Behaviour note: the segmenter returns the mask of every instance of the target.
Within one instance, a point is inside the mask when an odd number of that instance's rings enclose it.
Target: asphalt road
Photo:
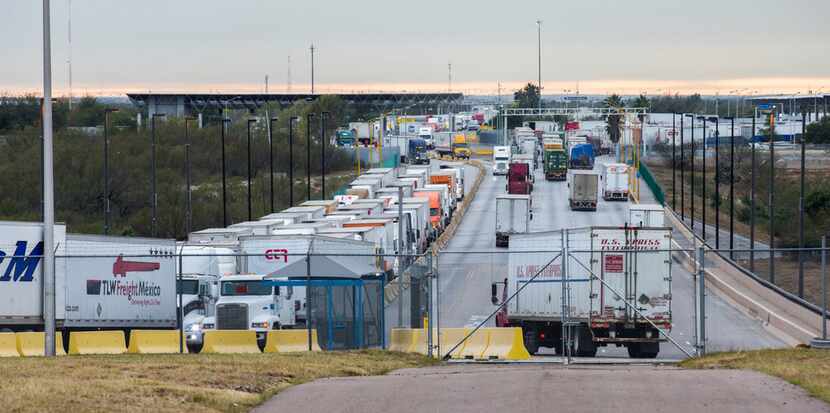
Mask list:
[[[488,166],[487,174],[460,227],[445,249],[438,257],[440,321],[441,327],[460,327],[477,325],[496,309],[490,300],[490,283],[503,280],[507,273],[507,248],[495,248],[495,196],[505,193],[505,176],[492,176],[489,162],[484,163]],[[594,226],[621,225],[627,220],[628,203],[600,201],[596,212],[571,211],[568,207],[566,182],[546,182],[540,167],[535,173],[535,183],[533,193],[533,232]],[[786,345],[766,330],[760,321],[749,318],[711,292],[707,296],[707,351],[781,347]],[[691,274],[676,262],[673,266],[672,312],[674,325],[671,336],[689,351],[694,350],[694,289]],[[670,343],[662,343],[659,358],[685,358],[685,354]],[[614,357],[627,356],[624,348],[606,347],[599,349],[598,356]],[[597,159],[597,170],[612,160],[606,156]],[[467,184],[472,185],[474,169],[468,170]],[[642,197],[645,203],[651,196],[646,192]],[[641,185],[641,191],[648,192],[647,186]],[[486,325],[494,325],[491,319]],[[446,351],[445,342],[441,347]]]
[[[684,370],[668,367],[646,366],[607,366],[563,367],[551,364],[515,365],[451,365],[439,367],[401,370],[385,376],[324,379],[286,389],[253,412],[405,412],[539,412],[544,411],[589,412],[611,411],[616,412],[730,412],[829,412],[828,405],[807,395],[804,390],[781,380],[750,371],[724,370]]]

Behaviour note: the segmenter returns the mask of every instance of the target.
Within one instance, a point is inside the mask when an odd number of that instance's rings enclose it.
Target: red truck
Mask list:
[[[521,194],[528,195],[531,193],[533,185],[531,179],[529,163],[510,163],[507,176],[507,184],[506,189],[508,194]]]

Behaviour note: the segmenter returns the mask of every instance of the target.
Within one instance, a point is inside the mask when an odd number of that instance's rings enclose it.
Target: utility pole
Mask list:
[[[252,156],[251,133],[251,126],[257,122],[257,119],[248,119],[247,124],[247,203],[248,221],[252,221]]]
[[[452,89],[452,65],[450,61],[448,64],[448,88],[447,92],[450,93],[451,93]]]
[[[756,126],[756,118],[754,112],[753,115],[750,138],[751,146],[751,180],[750,203],[750,272],[754,273],[755,271],[754,255],[755,243],[755,222],[756,200],[756,151],[754,139]]]
[[[310,47],[311,63],[311,92],[312,96],[315,92],[314,83],[314,54],[315,48],[313,44],[312,43]]]
[[[804,298],[804,253],[805,243],[804,224],[805,202],[805,159],[806,115],[806,111],[802,108],[802,132],[800,146],[801,151],[800,155],[800,189],[799,212],[799,255],[798,292],[800,298]]]
[[[307,147],[306,172],[306,182],[307,186],[306,201],[311,201],[311,150],[312,142],[311,129],[311,125],[314,114],[312,113],[308,113],[306,119],[306,143]]]
[[[537,37],[538,67],[538,81],[539,95],[538,108],[541,113],[542,105],[542,91],[541,68],[541,27],[542,21],[537,19],[536,21],[537,27]]]
[[[188,128],[188,121],[194,121],[198,118],[190,117],[184,117],[185,137],[185,164],[186,186],[186,234],[190,234],[192,230],[192,194],[191,171],[191,162],[190,157],[191,141]]]
[[[775,282],[774,246],[774,186],[775,172],[774,141],[774,107],[769,116],[770,127],[769,128],[770,133],[769,152],[770,171],[769,178],[769,203],[768,207],[769,223],[769,269],[769,281],[774,284]]]
[[[164,114],[153,113],[151,121],[152,132],[151,153],[151,173],[152,175],[151,182],[152,200],[151,198],[152,206],[151,231],[153,237],[157,237],[157,217],[158,201],[157,184],[156,161],[156,148],[157,144],[156,131],[156,119],[165,116]]]
[[[223,227],[228,227],[227,200],[226,170],[226,160],[225,137],[226,126],[231,120],[227,118],[224,118],[224,113],[220,126],[221,130],[221,142],[220,140],[221,148],[221,158],[222,166],[221,164],[222,182],[222,205],[223,223]]]
[[[43,77],[44,81],[43,118],[43,139],[44,143],[43,160],[43,198],[44,202],[43,223],[44,256],[43,271],[43,304],[45,340],[45,356],[52,357],[56,355],[56,345],[55,341],[56,331],[55,269],[54,214],[54,191],[52,107],[51,27],[50,18],[50,0],[43,0]]]
[[[68,96],[68,108],[71,113],[72,108],[73,88],[72,54],[72,0],[68,0],[68,56],[67,60],[68,72],[68,85],[69,89]]]
[[[321,112],[320,127],[321,157],[321,200],[327,199],[326,196],[325,180],[326,178],[326,147],[328,143],[326,132],[326,123],[329,113],[325,111]]]

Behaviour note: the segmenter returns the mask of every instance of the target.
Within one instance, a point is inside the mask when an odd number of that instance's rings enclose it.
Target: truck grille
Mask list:
[[[216,317],[217,323],[216,328],[222,330],[248,330],[248,308],[247,304],[223,304],[217,306],[216,313]]]

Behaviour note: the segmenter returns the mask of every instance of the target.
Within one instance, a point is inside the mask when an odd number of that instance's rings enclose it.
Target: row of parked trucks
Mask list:
[[[363,275],[383,273],[392,278],[405,263],[395,259],[398,253],[423,254],[431,242],[441,234],[464,193],[464,167],[460,164],[444,164],[442,169],[414,166],[404,169],[372,168],[350,184],[347,194],[332,200],[309,201],[253,221],[240,222],[224,228],[209,228],[191,233],[186,241],[144,238],[66,234],[65,225],[55,225],[56,263],[56,302],[58,327],[67,341],[69,331],[95,329],[177,329],[180,310],[188,347],[197,350],[207,329],[247,329],[256,331],[262,346],[268,330],[306,326],[305,287],[283,287],[266,281],[285,281],[297,276],[357,278]],[[0,222],[0,331],[39,331],[43,330],[42,284],[43,226],[38,223]],[[311,256],[322,256],[333,265],[310,265],[319,261]],[[398,233],[401,216],[404,234]]]

